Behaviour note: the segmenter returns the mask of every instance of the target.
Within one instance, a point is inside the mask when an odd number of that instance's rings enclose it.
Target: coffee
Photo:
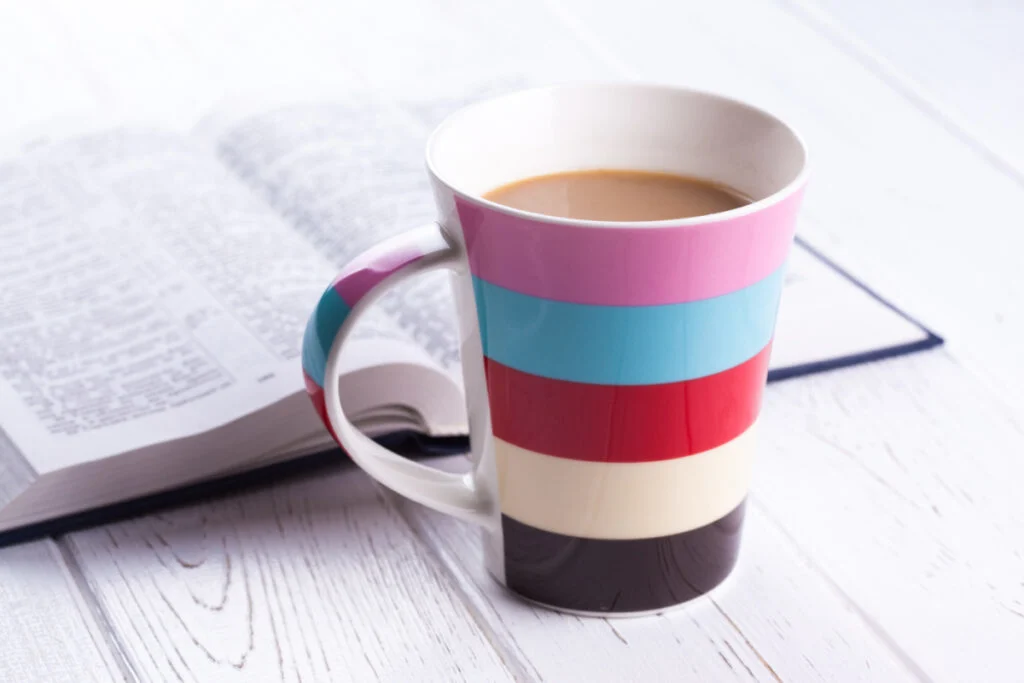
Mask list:
[[[726,211],[748,204],[749,200],[730,188],[705,179],[665,173],[628,170],[605,170],[601,169],[558,173],[527,178],[497,188],[484,195],[485,199],[516,209],[557,217],[609,221],[649,221],[695,217]]]

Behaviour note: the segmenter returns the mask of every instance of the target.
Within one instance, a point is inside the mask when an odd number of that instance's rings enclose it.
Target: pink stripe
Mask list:
[[[337,441],[337,437],[332,427],[326,410],[324,390],[307,373],[303,372],[304,381],[307,392],[311,400],[318,415],[333,438]]]
[[[351,308],[372,288],[384,279],[406,265],[423,257],[423,250],[410,250],[402,252],[389,252],[364,265],[352,263],[339,275],[334,284],[334,288],[346,304]]]
[[[466,242],[471,272],[490,283],[527,295],[574,303],[604,305],[653,305],[679,303],[710,298],[742,289],[772,274],[785,260],[794,234],[796,214],[804,191],[801,186],[780,201],[756,211],[726,220],[713,220],[674,227],[588,227],[522,218],[456,197],[456,203]]]

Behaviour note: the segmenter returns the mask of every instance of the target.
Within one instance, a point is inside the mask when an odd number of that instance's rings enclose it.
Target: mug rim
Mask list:
[[[583,81],[574,83],[564,83],[520,89],[471,103],[450,114],[432,131],[426,143],[425,152],[426,165],[430,175],[454,193],[456,197],[489,210],[532,221],[588,228],[620,228],[627,226],[642,228],[678,228],[726,221],[752,214],[779,203],[803,188],[806,183],[809,164],[807,145],[798,131],[784,119],[761,107],[739,99],[707,90],[670,84],[629,81]],[[800,170],[794,179],[778,190],[763,198],[730,210],[692,217],[643,221],[612,221],[561,217],[513,208],[487,199],[477,194],[465,192],[438,172],[434,160],[435,150],[442,133],[478,108],[505,100],[530,94],[581,89],[598,90],[618,89],[691,95],[748,110],[777,122],[791,134],[799,147],[803,159]]]

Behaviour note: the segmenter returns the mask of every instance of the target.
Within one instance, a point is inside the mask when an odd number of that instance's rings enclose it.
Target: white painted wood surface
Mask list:
[[[876,630],[933,680],[1015,680],[1022,660],[1018,645],[1024,641],[1024,512],[1017,485],[1024,473],[1024,441],[1017,418],[980,386],[964,380],[964,371],[943,351],[902,360],[897,371],[883,364],[772,388],[765,412],[766,442],[755,491],[759,505]]]
[[[926,0],[898,0],[887,3],[853,3],[840,0],[794,0],[792,8],[810,24],[831,36],[832,40],[935,116],[948,122],[966,138],[985,147],[988,152],[1013,164],[1018,171],[1024,170],[1024,126],[1019,115],[1024,106],[1024,91],[1019,82],[1024,65],[1024,45],[1020,40],[1020,28],[1024,23],[1024,5],[1018,2],[930,2]]]
[[[51,540],[44,540],[0,550],[0,640],[3,650],[0,660],[0,681],[64,681],[68,682],[122,680],[128,676],[113,646],[113,635],[107,631],[101,612],[94,611],[91,597],[76,578],[73,561],[68,563],[58,544]]]
[[[380,490],[351,465],[339,470],[284,483],[269,490],[250,493],[74,534],[69,545],[81,565],[90,589],[124,650],[131,654],[133,673],[146,681],[356,680],[512,681],[512,676],[448,578],[399,516],[385,504]]]
[[[0,136],[52,117],[142,118],[186,128],[217,102],[243,92],[371,86],[387,94],[464,96],[468,90],[526,82],[623,76],[688,84],[735,94],[775,109],[798,125],[812,147],[815,175],[800,231],[832,256],[949,337],[948,350],[773,386],[766,399],[762,452],[740,569],[722,590],[677,614],[637,621],[580,620],[534,609],[501,592],[481,570],[475,531],[381,492],[353,468],[0,552],[0,680],[727,680],[1018,681],[1024,657],[1024,506],[1017,491],[1024,472],[1024,326],[1021,204],[1024,200],[1024,125],[1018,115],[1024,71],[1017,40],[1024,18],[1010,3],[841,3],[833,0],[691,3],[533,0],[462,3],[450,0],[139,2],[48,0],[0,5]]]

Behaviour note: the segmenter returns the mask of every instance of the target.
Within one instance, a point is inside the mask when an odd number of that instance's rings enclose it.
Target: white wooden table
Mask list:
[[[689,84],[751,99],[792,119],[810,143],[815,171],[799,231],[829,255],[949,338],[943,350],[772,386],[767,394],[764,436],[740,568],[723,588],[670,616],[619,622],[558,616],[511,599],[482,573],[475,531],[389,495],[352,467],[184,508],[0,551],[0,681],[81,680],[509,680],[1018,681],[1024,679],[1024,140],[1024,4],[1010,2],[788,0],[696,2],[557,0],[350,0],[174,2],[0,2],[0,135],[51,117],[87,114],[150,119],[184,127],[233,92],[358,84],[386,91],[459,94],[469,84],[525,77],[535,80],[624,77]]]

